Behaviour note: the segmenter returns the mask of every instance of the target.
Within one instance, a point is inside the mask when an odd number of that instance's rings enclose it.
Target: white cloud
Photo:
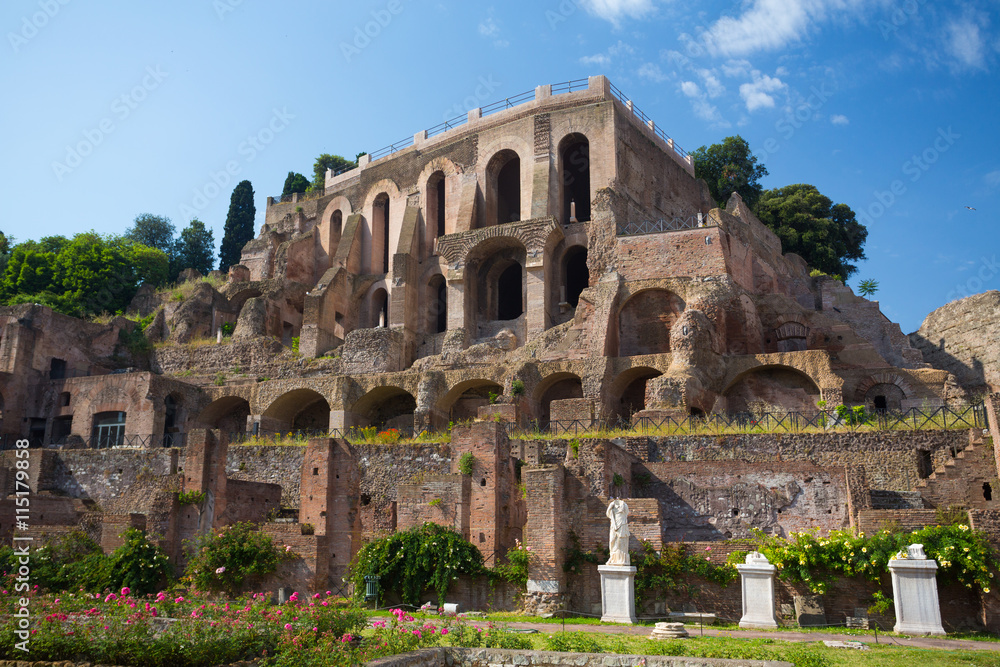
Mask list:
[[[702,90],[696,82],[692,81],[682,81],[679,85],[680,92],[691,100],[692,104],[692,108],[696,116],[713,124],[720,127],[729,127],[730,124],[722,117],[717,107],[711,104],[708,99],[708,95]]]
[[[668,80],[668,76],[663,73],[658,65],[651,63],[644,63],[637,71],[638,75],[642,77],[658,83]]]
[[[753,82],[740,84],[740,94],[746,104],[747,112],[762,108],[773,108],[775,104],[774,97],[770,94],[788,88],[781,80],[762,73],[757,70],[752,71]]]
[[[685,81],[680,84],[681,91],[686,97],[695,98],[701,97],[702,93],[698,85],[692,81]]]
[[[962,20],[952,21],[945,27],[945,44],[947,52],[961,64],[968,68],[985,69],[986,46],[980,31],[980,26],[970,18],[963,18]]]
[[[705,69],[700,69],[695,71],[701,78],[709,97],[714,98],[718,97],[725,92],[725,87],[719,80],[716,75],[712,71]]]
[[[721,66],[723,74],[728,77],[736,77],[748,75],[751,69],[750,61],[744,60],[729,60]]]
[[[837,125],[848,125],[850,121],[846,115],[836,114],[832,115],[830,119],[832,124]]]
[[[509,46],[509,41],[500,37],[500,28],[493,16],[494,9],[490,7],[489,14],[487,19],[479,23],[478,27],[478,31],[481,36],[491,39],[494,47],[503,48]]]
[[[602,67],[607,67],[610,63],[610,57],[605,54],[596,54],[592,56],[585,56],[580,58],[580,63],[588,65],[593,64]]]
[[[584,56],[580,58],[580,63],[588,65],[597,65],[600,67],[608,67],[617,56],[635,53],[633,47],[622,41],[609,47],[605,53],[601,53],[588,56]]]
[[[995,170],[984,175],[984,180],[988,189],[992,190],[1000,186],[1000,170]]]
[[[832,14],[860,8],[869,0],[753,0],[752,5],[739,17],[724,16],[717,20],[703,35],[703,39],[709,50],[715,55],[732,56],[748,55],[755,52],[776,50],[803,39],[816,24],[825,20]]]
[[[653,12],[655,8],[654,0],[579,0],[581,5],[590,13],[617,26],[624,17],[635,19],[641,18]]]

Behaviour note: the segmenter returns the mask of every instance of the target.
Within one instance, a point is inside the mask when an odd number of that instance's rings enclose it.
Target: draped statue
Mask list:
[[[607,565],[630,565],[629,550],[629,532],[627,520],[629,510],[627,505],[620,497],[611,501],[605,514],[610,520],[609,546],[610,556]]]

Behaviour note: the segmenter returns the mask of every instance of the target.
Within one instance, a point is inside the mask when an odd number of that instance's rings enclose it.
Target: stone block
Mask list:
[[[741,628],[778,628],[775,612],[774,580],[777,569],[762,554],[755,552],[747,555],[744,564],[737,564],[736,567],[741,576],[742,590],[742,604],[743,614],[739,624]]]
[[[794,596],[795,619],[798,625],[802,627],[826,625],[825,611],[822,596]]]
[[[942,635],[946,634],[942,626],[936,578],[937,562],[926,557],[921,544],[914,544],[909,546],[906,552],[900,552],[889,564],[892,581],[896,620],[894,631],[900,633]]]
[[[601,622],[610,622],[632,624],[636,623],[634,592],[634,579],[637,568],[630,566],[601,565],[597,567],[601,577],[602,609]]]

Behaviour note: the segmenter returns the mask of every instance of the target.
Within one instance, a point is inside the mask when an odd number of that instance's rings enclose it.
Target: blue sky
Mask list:
[[[472,108],[548,84],[604,73],[681,146],[690,150],[739,132],[770,171],[765,188],[810,182],[835,201],[849,204],[869,227],[867,258],[850,284],[864,278],[879,280],[882,311],[912,332],[930,310],[966,294],[1000,288],[1000,265],[996,264],[1000,153],[997,119],[1000,6],[997,2],[940,2],[928,0],[756,0],[690,3],[653,0],[517,0],[501,3],[389,1],[264,3],[259,0],[179,0],[168,3],[84,2],[80,0],[8,0],[0,9],[0,62],[2,150],[0,230],[21,240],[88,230],[120,234],[142,211],[169,216],[180,230],[194,213],[214,230],[218,244],[233,185],[244,177],[254,184],[260,226],[267,195],[278,195],[289,169],[308,174],[317,154],[371,152]]]

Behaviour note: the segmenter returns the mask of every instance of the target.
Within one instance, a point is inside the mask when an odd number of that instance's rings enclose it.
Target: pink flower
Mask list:
[[[161,591],[161,592],[158,593],[156,600],[157,602],[161,602],[166,601],[167,597],[165,593]]]
[[[153,617],[157,617],[158,615],[158,613],[156,607],[152,607],[150,611],[150,612]]]
[[[128,596],[130,593],[130,588],[126,586],[121,589],[121,595],[124,596]]]
[[[60,598],[56,598],[53,603],[54,604],[59,604],[60,600]]]
[[[184,598],[182,596],[178,596],[180,597],[175,598],[174,602],[176,603],[180,603],[184,602]]]
[[[314,627],[313,630],[315,632],[317,632],[318,631],[318,627]]]
[[[318,593],[317,593],[312,596],[314,598],[312,599],[317,599],[321,597],[322,596]]]
[[[441,634],[443,635],[447,635],[448,633],[448,629],[446,628],[442,628],[441,630]]]
[[[113,593],[109,593],[107,597],[105,599],[105,603],[110,602],[117,599],[117,596]]]
[[[291,551],[292,549],[292,547],[287,545],[285,547],[285,552],[287,553]]]
[[[223,566],[220,567],[215,570],[215,574],[219,575],[223,574],[226,570],[227,569]]]
[[[329,596],[332,594],[330,590],[326,591],[326,595]]]
[[[291,630],[293,626],[292,627],[291,623],[286,623],[284,627],[287,630]]]

